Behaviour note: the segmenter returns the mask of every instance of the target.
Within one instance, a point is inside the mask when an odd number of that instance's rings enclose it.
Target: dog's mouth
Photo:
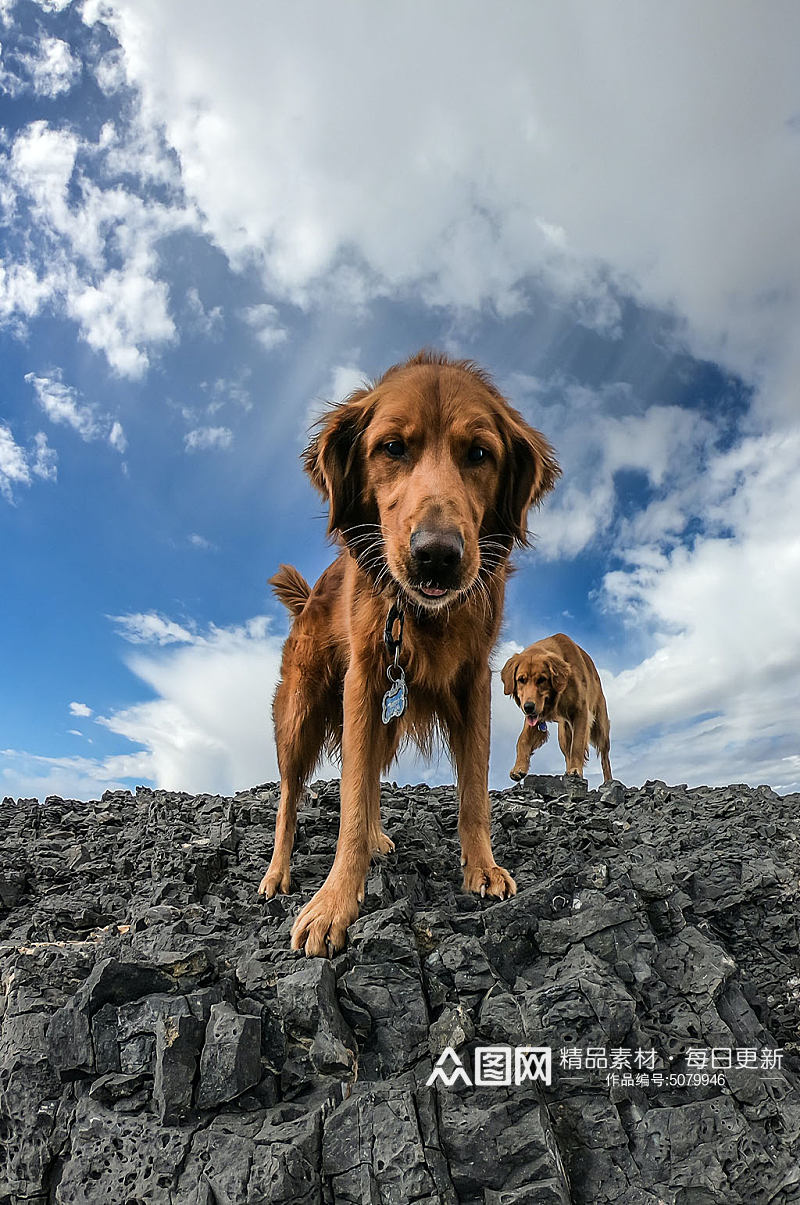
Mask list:
[[[438,609],[450,602],[456,597],[459,591],[456,587],[443,585],[430,581],[410,583],[406,586],[406,590],[417,603],[430,610]]]
[[[437,611],[464,601],[469,594],[473,585],[468,573],[457,570],[451,573],[434,573],[421,571],[410,565],[401,565],[393,575],[398,583],[414,605],[429,611]]]

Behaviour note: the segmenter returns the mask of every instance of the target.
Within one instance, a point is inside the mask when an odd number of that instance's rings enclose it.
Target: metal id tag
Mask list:
[[[403,669],[397,666],[398,676],[393,682],[383,697],[382,704],[382,720],[385,725],[392,720],[400,717],[405,713],[407,704],[407,690]],[[389,667],[388,673],[395,667]]]

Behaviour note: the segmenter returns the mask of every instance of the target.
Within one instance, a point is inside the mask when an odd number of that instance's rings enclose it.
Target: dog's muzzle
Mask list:
[[[457,579],[464,552],[464,541],[460,533],[450,530],[419,529],[412,533],[410,540],[410,568],[415,588],[426,597],[439,598],[458,586]]]

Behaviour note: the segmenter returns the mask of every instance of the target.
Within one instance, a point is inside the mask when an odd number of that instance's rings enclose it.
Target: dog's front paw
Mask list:
[[[306,956],[332,956],[345,945],[347,927],[358,917],[359,903],[356,894],[325,884],[301,910],[292,926],[292,950],[304,950]]]
[[[527,775],[528,771],[527,767],[522,768],[517,765],[509,772],[509,776],[513,781],[518,782],[522,780]]]
[[[495,864],[472,867],[468,865],[464,867],[464,885],[465,889],[478,893],[483,897],[488,895],[504,899],[517,894],[517,889],[515,881],[505,869]]]
[[[268,899],[278,894],[285,894],[289,892],[290,884],[290,866],[279,863],[275,865],[271,863],[258,888],[258,894],[263,895]]]

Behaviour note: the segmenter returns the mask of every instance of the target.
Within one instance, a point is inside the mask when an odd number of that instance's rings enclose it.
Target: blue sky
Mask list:
[[[3,0],[2,15],[0,182],[0,546],[4,565],[0,630],[0,794],[91,797],[109,786],[153,783],[173,789],[232,791],[277,776],[269,713],[287,619],[265,584],[279,562],[291,561],[312,581],[331,559],[321,507],[298,462],[307,427],[323,406],[426,344],[478,360],[557,449],[565,476],[531,523],[538,538],[511,583],[498,667],[512,650],[563,629],[591,652],[604,678],[612,723],[612,765],[623,781],[751,782],[798,790],[800,419],[800,230],[800,9],[775,1],[765,15],[748,3],[500,3],[441,0],[423,10],[414,3],[289,6],[257,0],[210,2]],[[520,722],[498,685],[493,710],[492,786],[505,786]],[[397,780],[449,781],[451,769],[407,756],[398,764]],[[555,740],[533,768],[562,768]]]

